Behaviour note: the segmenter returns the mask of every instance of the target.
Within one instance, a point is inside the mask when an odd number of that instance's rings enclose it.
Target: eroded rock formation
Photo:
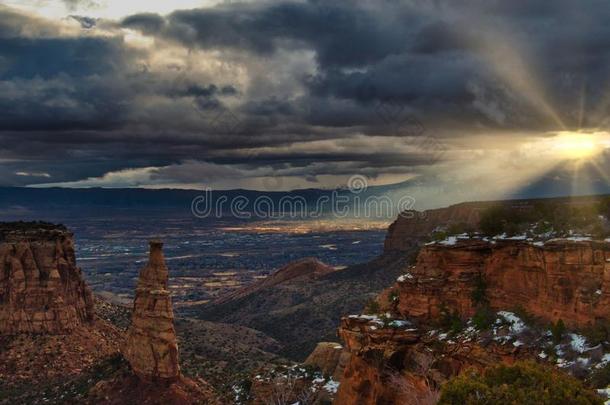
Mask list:
[[[610,316],[610,243],[601,241],[573,241],[564,239],[535,244],[524,241],[499,241],[467,240],[448,246],[436,244],[423,247],[414,266],[400,279],[395,288],[399,295],[397,309],[402,316],[426,320],[437,318],[444,307],[456,310],[464,317],[471,317],[475,312],[475,304],[472,298],[473,290],[480,288],[491,308],[496,310],[522,308],[532,315],[551,321],[561,319],[568,325],[574,327],[585,327]]]
[[[444,381],[470,367],[482,369],[498,362],[510,363],[519,359],[536,359],[542,361],[548,357],[540,347],[556,347],[543,329],[539,337],[526,329],[519,337],[511,336],[514,326],[502,326],[504,332],[498,329],[504,322],[495,321],[493,329],[478,333],[474,328],[453,337],[436,329],[443,310],[450,310],[465,319],[476,313],[476,296],[483,296],[487,305],[494,311],[520,310],[548,323],[560,319],[573,328],[587,327],[599,320],[607,320],[610,314],[610,243],[606,241],[574,240],[552,240],[545,243],[514,240],[455,240],[450,243],[426,245],[421,249],[415,265],[407,269],[393,286],[382,293],[377,299],[383,316],[350,316],[342,319],[339,334],[350,357],[334,404],[358,404],[433,403],[439,387]],[[590,357],[599,347],[584,349]],[[574,343],[564,343],[563,350]]]
[[[448,379],[469,368],[483,369],[499,362],[511,363],[519,359],[531,358],[535,356],[531,349],[500,344],[494,341],[483,343],[472,339],[439,340],[437,335],[431,334],[429,330],[402,326],[382,325],[365,317],[347,317],[342,320],[339,332],[346,351],[350,355],[334,403],[335,405],[426,404],[436,403],[438,396],[438,387]]]
[[[476,227],[480,219],[481,212],[496,203],[486,202],[479,203],[466,203],[458,204],[445,208],[427,210],[422,212],[414,211],[405,211],[390,225],[384,244],[384,253],[403,252],[410,251],[413,247],[419,245],[423,239],[439,226],[447,226],[453,224],[465,224]]]
[[[428,238],[433,231],[440,228],[448,228],[453,225],[463,225],[469,228],[478,229],[481,217],[484,212],[493,207],[503,207],[518,212],[531,212],[539,204],[546,204],[555,209],[562,207],[569,206],[576,208],[587,207],[592,207],[600,202],[600,197],[596,196],[589,197],[575,197],[548,199],[509,200],[499,201],[466,202],[453,205],[447,207],[427,210],[421,212],[410,210],[403,212],[389,227],[384,246],[385,253],[407,252],[415,246],[419,246],[424,239]]]
[[[129,329],[124,354],[136,374],[145,381],[152,381],[165,380],[170,381],[178,379],[180,375],[176,335],[173,322],[174,318],[170,294],[168,287],[168,270],[165,264],[162,248],[162,242],[154,240],[150,242],[150,254],[148,263],[140,272],[133,308],[132,323]]]
[[[60,334],[72,331],[81,324],[91,322],[94,317],[92,292],[85,283],[81,270],[76,265],[74,250],[73,236],[65,227],[42,223],[2,223],[0,227],[0,334],[39,333]]]
[[[149,261],[140,272],[133,307],[131,324],[127,333],[126,343],[122,351],[130,366],[130,371],[116,374],[113,378],[100,381],[89,391],[88,403],[95,404],[118,405],[135,403],[149,405],[161,405],[172,404],[177,405],[200,404],[219,405],[220,403],[212,387],[206,382],[200,379],[195,381],[184,376],[180,373],[178,350],[172,305],[168,285],[168,272],[162,251],[163,243],[154,239],[150,244]]]

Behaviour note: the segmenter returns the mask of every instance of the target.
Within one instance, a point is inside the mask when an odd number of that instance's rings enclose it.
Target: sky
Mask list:
[[[13,0],[0,2],[0,186],[20,186],[198,188],[280,190],[344,186],[352,176],[364,176],[370,184],[414,183],[422,198],[439,201],[498,198],[526,188],[529,192],[586,193],[608,189],[610,133],[610,8],[605,0],[568,1],[426,0],[246,1]]]

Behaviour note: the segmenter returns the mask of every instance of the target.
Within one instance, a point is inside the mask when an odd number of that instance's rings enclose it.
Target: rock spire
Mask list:
[[[129,329],[124,354],[136,374],[145,381],[176,381],[180,376],[177,341],[173,322],[174,318],[170,294],[168,287],[168,271],[162,251],[163,243],[158,240],[151,240],[150,245],[150,252],[148,264],[140,271],[133,308],[132,323]]]

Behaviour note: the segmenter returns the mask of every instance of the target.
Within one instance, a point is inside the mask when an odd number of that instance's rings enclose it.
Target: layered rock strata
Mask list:
[[[180,376],[177,342],[170,293],[168,289],[168,270],[165,264],[162,248],[162,242],[154,240],[150,242],[150,252],[148,264],[141,270],[137,286],[133,308],[132,323],[129,329],[124,354],[136,374],[144,381],[176,381]]]
[[[0,335],[27,333],[61,334],[70,332],[82,324],[92,322],[94,315],[92,290],[85,283],[81,269],[76,266],[73,236],[65,227],[44,223],[0,223]]]
[[[463,317],[470,317],[476,312],[476,303],[472,295],[478,290],[493,310],[523,309],[530,314],[548,321],[556,321],[560,319],[569,326],[578,328],[592,325],[610,317],[610,243],[601,241],[576,241],[563,239],[536,243],[506,240],[502,241],[464,240],[451,245],[434,244],[423,247],[418,256],[416,264],[400,277],[393,290],[398,293],[397,310],[402,316],[426,321],[438,318],[443,308],[455,310]]]
[[[496,321],[493,330],[478,334],[473,327],[456,337],[435,330],[444,311],[449,311],[465,319],[473,316],[480,305],[485,305],[494,311],[519,310],[541,320],[543,324],[562,319],[565,324],[574,328],[583,328],[608,319],[610,314],[610,242],[589,240],[581,238],[534,242],[523,240],[456,239],[445,243],[428,244],[421,249],[415,265],[406,269],[393,286],[382,293],[377,299],[384,316],[352,316],[343,318],[338,332],[350,356],[334,404],[353,404],[434,403],[440,386],[444,381],[471,367],[482,369],[499,362],[510,363],[519,359],[545,360],[548,356],[540,347],[550,347],[548,333],[537,337],[527,330],[518,338],[496,329],[503,324]],[[590,356],[599,347],[585,349]],[[515,325],[502,328],[518,329]]]

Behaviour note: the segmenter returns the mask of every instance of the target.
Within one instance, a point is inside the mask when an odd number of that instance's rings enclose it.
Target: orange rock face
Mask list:
[[[132,318],[132,323],[129,329],[124,354],[136,374],[144,381],[177,380],[180,376],[177,341],[173,321],[173,312],[170,294],[168,288],[168,270],[165,263],[162,251],[162,243],[158,241],[150,241],[150,255],[148,264],[141,270],[135,296]]]
[[[502,344],[493,339],[447,339],[430,330],[430,325],[440,316],[442,307],[456,311],[465,318],[474,315],[473,291],[483,291],[490,307],[495,310],[511,310],[519,307],[533,315],[549,321],[561,319],[570,327],[583,327],[610,316],[610,242],[555,240],[543,244],[512,240],[490,242],[482,240],[457,240],[455,244],[441,244],[427,245],[421,249],[415,265],[405,271],[394,286],[382,293],[378,299],[383,309],[402,319],[408,319],[420,327],[405,325],[392,327],[376,319],[364,316],[344,318],[338,332],[350,356],[334,404],[342,405],[358,403],[364,405],[406,403],[435,403],[440,385],[447,379],[470,367],[482,369],[498,362],[510,363],[516,360],[538,358],[536,349],[518,344]]]
[[[537,245],[518,241],[461,241],[452,246],[432,245],[422,247],[415,266],[396,284],[399,295],[398,312],[404,316],[428,320],[438,317],[443,306],[452,310],[456,310],[464,317],[471,317],[476,310],[471,296],[482,278],[485,285],[484,292],[491,308],[507,310],[520,307],[529,313],[550,321],[561,319],[568,325],[574,327],[583,327],[610,316],[610,242],[556,240]]]
[[[353,405],[432,404],[438,400],[438,388],[448,379],[469,368],[483,369],[499,362],[511,363],[516,360],[535,356],[527,349],[500,345],[495,342],[488,342],[484,347],[476,341],[448,341],[442,342],[425,331],[412,328],[382,326],[364,319],[347,317],[343,318],[338,332],[350,357],[342,377],[334,405]]]
[[[452,224],[466,224],[476,227],[480,219],[480,213],[494,203],[482,202],[480,203],[464,203],[455,205],[445,208],[434,209],[421,212],[415,211],[407,211],[402,213],[390,226],[384,244],[384,250],[386,253],[397,252],[405,252],[420,244],[422,238],[427,237],[435,228]]]
[[[0,224],[0,334],[7,335],[23,333],[37,333],[60,334],[70,332],[80,325],[93,321],[93,297],[91,291],[84,281],[81,270],[76,266],[72,234],[63,227],[34,223],[26,224]]]

